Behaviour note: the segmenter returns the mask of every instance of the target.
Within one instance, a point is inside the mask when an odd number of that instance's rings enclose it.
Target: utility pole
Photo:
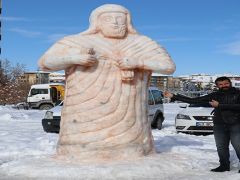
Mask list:
[[[2,0],[0,0],[0,42],[2,38],[2,17],[1,19],[2,11]],[[1,45],[0,47],[0,56],[1,54]]]
[[[1,30],[2,26],[2,17],[1,19],[2,11],[2,0],[0,0],[0,43],[1,41],[2,37],[1,39],[2,33],[2,28]],[[3,75],[2,77],[3,74],[2,69],[2,60],[0,56],[0,78],[2,79]],[[1,56],[1,45],[0,47],[0,54]]]
[[[0,0],[0,43],[1,41],[2,37],[1,39],[2,33],[2,28],[1,30],[2,26],[2,17],[1,19],[2,11],[2,0]],[[0,77],[2,80],[3,75],[2,66],[2,60],[0,56]],[[1,56],[1,45],[0,47],[0,54]]]

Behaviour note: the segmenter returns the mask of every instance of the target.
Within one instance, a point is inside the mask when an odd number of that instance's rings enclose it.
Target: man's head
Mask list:
[[[218,77],[215,81],[216,86],[220,89],[218,90],[223,90],[223,91],[227,90],[232,87],[231,81],[228,77],[222,76],[224,77]]]
[[[136,30],[133,27],[131,21],[131,17],[130,13],[127,9],[122,6],[114,4],[106,4],[97,8],[93,11],[92,12],[90,18],[90,25],[89,29],[82,33],[83,35],[86,34],[86,35],[100,33],[105,37],[114,38],[121,38],[125,37],[128,33],[133,34],[137,34]]]

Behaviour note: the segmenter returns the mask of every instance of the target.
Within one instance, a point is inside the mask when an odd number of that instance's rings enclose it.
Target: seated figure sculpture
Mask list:
[[[59,138],[57,148],[57,156],[75,160],[78,159],[82,161],[111,160],[136,158],[147,155],[154,152],[153,138],[151,132],[151,127],[147,117],[147,97],[149,81],[152,72],[167,74],[172,74],[175,70],[175,65],[165,49],[149,38],[138,34],[131,22],[131,17],[129,11],[125,8],[119,5],[111,4],[106,4],[97,8],[90,14],[90,28],[79,34],[67,36],[55,43],[39,60],[39,65],[42,70],[52,71],[65,70],[66,80],[66,90],[64,104],[61,121]]]

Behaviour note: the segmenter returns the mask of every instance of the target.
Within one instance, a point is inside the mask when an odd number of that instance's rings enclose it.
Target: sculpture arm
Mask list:
[[[51,56],[46,55],[42,56],[39,62],[39,65],[40,69],[48,71],[53,71],[64,70],[72,66],[73,65],[77,65],[90,66],[96,62],[96,58],[92,55],[82,55],[77,54],[73,55],[64,56],[60,57],[56,56],[49,55]]]
[[[52,46],[40,59],[38,63],[39,67],[43,70],[51,71],[64,70],[74,65],[76,65],[91,66],[97,62],[95,55],[92,49],[73,46],[68,45],[63,39]]]
[[[123,48],[123,52],[124,50],[126,55],[123,59],[120,65],[122,68],[129,69],[135,69],[135,68],[139,69],[148,70],[159,73],[166,74],[172,74],[175,70],[175,65],[167,51],[157,43],[149,38],[145,36],[135,36],[131,42],[127,47]]]
[[[148,53],[142,57],[141,56],[140,63],[141,63],[142,60],[142,65],[140,64],[140,67],[141,65],[143,69],[150,70],[157,73],[166,74],[171,74],[175,72],[176,68],[175,64],[172,60],[166,49],[162,47],[157,43],[156,42],[151,40],[151,44],[150,42],[149,45],[148,49],[149,49]]]

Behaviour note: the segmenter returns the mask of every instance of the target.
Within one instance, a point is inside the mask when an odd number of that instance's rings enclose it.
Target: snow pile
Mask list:
[[[218,159],[215,145],[213,135],[205,136],[198,136],[180,133],[176,133],[174,125],[174,118],[180,109],[177,104],[165,104],[165,118],[163,130],[153,130],[153,134],[157,153],[156,154],[132,161],[110,162],[106,164],[91,164],[63,162],[55,159],[55,151],[58,138],[58,134],[45,133],[42,128],[41,120],[44,115],[45,111],[29,110],[16,110],[6,107],[0,107],[0,140],[1,144],[0,149],[0,179],[84,179],[108,179],[132,179],[141,180],[145,179],[170,180],[197,180],[208,179],[215,180],[224,179],[239,180],[240,178],[238,171],[238,161],[235,153],[230,146],[231,154],[231,171],[222,173],[213,173],[208,170],[218,165]]]
[[[10,120],[11,120],[11,115],[6,113],[7,114],[0,115],[0,120],[4,121],[5,119],[5,121]]]

